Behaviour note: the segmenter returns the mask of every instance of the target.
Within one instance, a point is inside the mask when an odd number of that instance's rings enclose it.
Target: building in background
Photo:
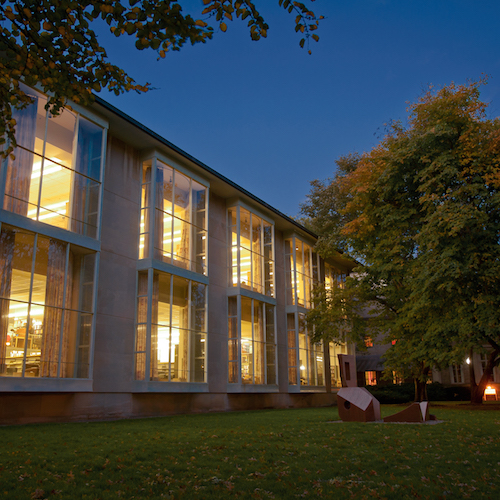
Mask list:
[[[13,157],[1,163],[0,179],[0,423],[11,423],[150,416],[186,412],[328,405],[335,401],[335,388],[341,384],[337,354],[353,354],[351,346],[317,345],[311,344],[304,316],[311,307],[311,288],[321,281],[329,287],[341,286],[354,264],[340,255],[326,263],[313,251],[316,235],[100,99],[89,109],[73,104],[56,117],[45,111],[46,97],[34,90],[26,88],[35,103],[16,114],[18,146]]]
[[[362,351],[356,350],[356,357],[357,383],[359,387],[368,386],[381,386],[394,384],[413,383],[413,378],[404,379],[393,371],[391,379],[383,377],[384,365],[384,354],[391,347],[391,343],[383,343],[383,335],[378,338],[366,340],[366,350]],[[475,352],[472,359],[466,358],[462,364],[445,367],[443,369],[433,368],[429,379],[429,383],[434,382],[440,383],[447,387],[470,387],[470,373],[469,366],[472,361],[476,383],[479,383],[486,365],[487,361],[488,346],[484,346],[482,353]],[[491,389],[494,389],[496,394],[500,397],[500,367],[495,367],[493,371],[493,377],[487,382]]]

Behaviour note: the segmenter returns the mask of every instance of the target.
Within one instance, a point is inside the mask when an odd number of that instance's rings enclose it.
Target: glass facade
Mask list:
[[[229,383],[258,384],[276,384],[276,346],[275,323],[275,306],[242,296],[229,297],[228,311],[229,365]]]
[[[308,309],[312,309],[312,290],[320,281],[320,260],[318,255],[314,253],[312,247],[295,236],[285,240],[285,282],[286,302],[288,311],[287,320],[288,368],[289,385],[305,386],[325,386],[324,371],[324,359],[323,344],[313,344],[310,340],[309,333],[305,318]]]
[[[193,179],[174,169],[157,159],[145,161],[143,167],[141,211],[139,252],[139,259],[152,258],[186,269],[202,274],[207,274],[207,188]]]
[[[242,207],[237,206],[228,209],[228,240],[230,244],[229,267],[229,287],[240,287],[260,293],[271,297],[275,297],[274,282],[274,229],[273,225]]]
[[[0,235],[0,376],[18,377],[89,378],[89,372],[92,332],[96,254],[71,244],[3,224]]]
[[[19,146],[14,150],[15,159],[9,158],[6,162],[6,181],[3,208],[14,213],[77,233],[96,238],[98,231],[101,184],[101,170],[104,132],[102,128],[79,114],[64,108],[60,115],[54,116],[44,109],[48,99],[41,94],[21,84],[22,90],[33,97],[34,102],[25,109],[14,111],[13,117],[16,121],[16,138]]]
[[[340,288],[344,288],[345,285],[346,275],[345,273],[325,262],[325,276],[324,278],[325,288],[327,291],[334,290]]]
[[[314,344],[310,341],[308,328],[305,319],[305,314],[297,312],[287,314],[288,352],[288,362],[289,384],[294,385],[309,386],[324,386],[324,356],[322,343]]]
[[[312,247],[303,242],[295,237],[285,240],[285,261],[286,283],[286,301],[287,305],[294,305],[309,309],[312,305],[311,299],[313,286],[319,281],[318,270],[318,256],[312,251]]]
[[[206,382],[206,344],[207,338],[206,285],[183,278],[152,270],[139,272],[138,281],[137,324],[135,346],[135,380],[142,380],[175,382]]]
[[[332,388],[338,387],[342,387],[342,383],[340,373],[340,366],[338,356],[340,354],[348,354],[347,346],[344,344],[340,345],[330,342],[329,345],[330,367],[330,374],[331,384]]]

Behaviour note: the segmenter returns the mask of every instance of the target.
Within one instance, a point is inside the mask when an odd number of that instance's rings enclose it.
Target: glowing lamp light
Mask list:
[[[470,360],[469,356],[465,361],[467,365],[470,365],[471,360]]]
[[[488,385],[484,391],[484,396],[482,397],[486,400],[487,399],[492,399],[497,400],[497,396],[496,389]]]

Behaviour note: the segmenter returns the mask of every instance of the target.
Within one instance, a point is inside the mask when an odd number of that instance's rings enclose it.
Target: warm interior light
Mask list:
[[[485,395],[496,395],[496,389],[491,387],[492,386],[487,386],[484,392]]]
[[[470,357],[466,358],[465,362],[467,362],[465,363],[469,365],[470,363],[470,358],[468,358]]]
[[[23,316],[27,316],[28,312],[28,304],[24,303],[11,303],[9,307],[9,313],[8,318],[14,318],[15,321],[19,321],[19,318]],[[32,305],[30,311],[30,317],[37,316],[43,316],[44,312],[44,308],[40,306],[36,306]],[[35,320],[33,320],[34,327],[41,325],[41,322],[35,324]]]
[[[44,165],[43,173],[44,177],[53,173],[60,171],[62,167],[54,162],[62,163],[62,160],[55,157],[51,159],[46,161]],[[35,179],[41,177],[41,162],[37,162],[33,164],[31,179]]]
[[[69,200],[66,200],[61,202],[49,205],[46,207],[40,207],[40,214],[37,220],[41,220],[61,215],[66,215],[66,207]],[[37,209],[28,211],[28,216],[32,218],[32,220],[36,220]],[[59,209],[64,206],[64,210]],[[42,212],[48,212],[43,214]]]
[[[173,363],[175,359],[175,348],[179,345],[180,337],[180,333],[178,329],[174,328],[171,329],[172,336],[172,340],[171,345],[170,340],[169,327],[165,328],[158,328],[157,351],[157,355],[159,363],[166,363],[170,362]],[[169,357],[169,344],[170,344],[170,352],[170,360]]]

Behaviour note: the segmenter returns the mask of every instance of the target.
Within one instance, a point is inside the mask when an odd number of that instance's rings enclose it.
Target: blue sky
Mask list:
[[[189,46],[158,61],[155,52],[136,51],[131,40],[102,37],[110,60],[122,67],[140,83],[149,82],[157,89],[142,95],[131,93],[117,97],[102,91],[101,97],[279,210],[291,216],[299,214],[299,204],[305,200],[311,179],[327,179],[334,174],[336,159],[351,152],[369,150],[378,143],[389,120],[405,120],[408,102],[415,101],[430,84],[439,87],[453,82],[462,83],[489,75],[488,83],[482,90],[482,99],[490,104],[489,117],[500,116],[500,0],[317,0],[311,4],[316,14],[325,16],[318,29],[319,43],[311,42],[312,56],[298,46],[300,38],[294,31],[294,19],[278,6],[278,0],[254,0],[270,27],[267,38],[252,43],[244,22],[228,23],[227,33],[216,31],[213,40],[203,45]],[[194,14],[202,10],[202,0],[186,0],[184,10]]]

